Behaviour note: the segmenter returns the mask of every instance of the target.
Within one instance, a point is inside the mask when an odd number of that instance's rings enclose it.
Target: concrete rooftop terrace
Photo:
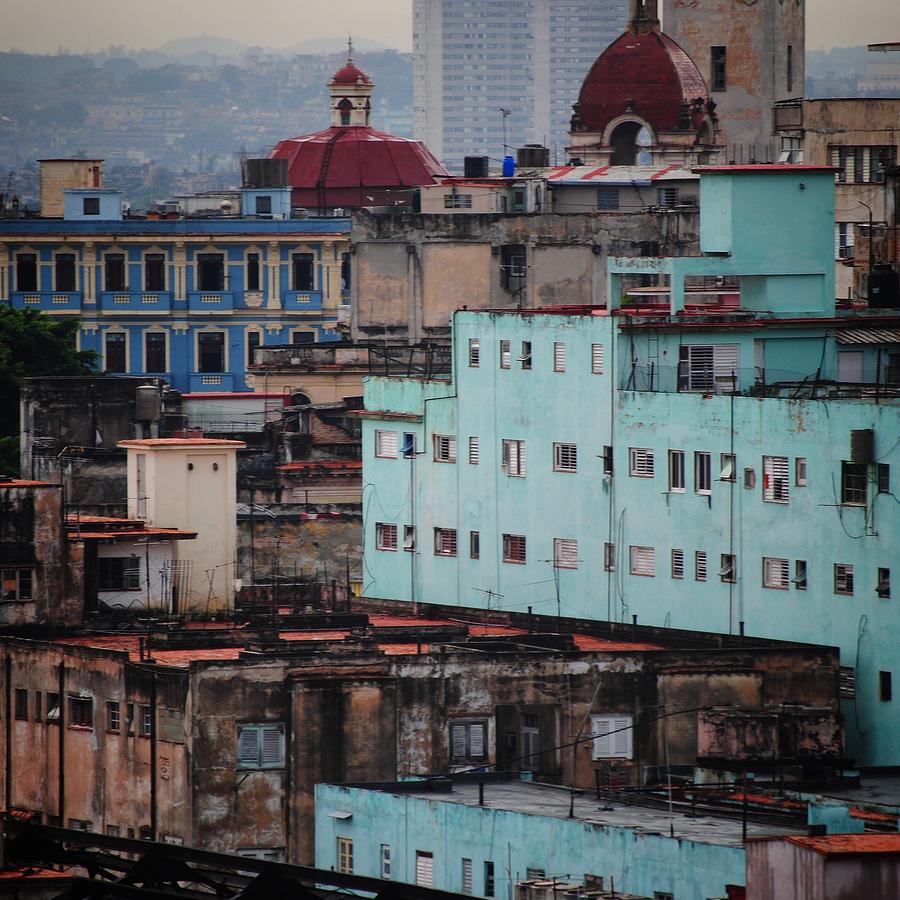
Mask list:
[[[259,629],[244,625],[213,623],[191,623],[178,628],[178,637],[192,639],[189,646],[162,648],[151,645],[151,639],[160,632],[97,633],[60,636],[54,643],[129,653],[132,662],[152,660],[161,665],[187,668],[193,662],[238,660],[246,653],[247,643],[259,637]],[[369,613],[368,624],[374,644],[370,648],[393,656],[426,654],[437,646],[469,639],[507,637],[527,646],[528,629],[502,624],[483,624],[451,618],[429,618],[375,613]],[[284,627],[277,630],[277,639],[283,643],[280,648],[290,653],[302,643],[329,642],[348,642],[348,649],[353,649],[355,641],[366,634],[357,627],[296,628]],[[661,650],[663,645],[642,641],[612,640],[587,634],[572,634],[574,649],[583,652],[637,652]],[[429,638],[429,629],[452,628],[461,630],[458,639]],[[379,639],[379,629],[390,629],[391,635]],[[268,651],[268,655],[277,657],[279,646]]]
[[[670,817],[676,838],[697,842],[739,847],[743,845],[741,817],[702,815],[693,817],[677,812],[670,816],[667,810],[627,805],[605,799],[598,800],[590,793],[579,791],[575,794],[574,819],[588,824],[634,829],[644,834],[670,835]],[[487,781],[484,790],[485,808],[531,815],[569,819],[570,793],[568,788],[525,781]],[[434,789],[404,790],[398,794],[435,802],[453,803],[479,808],[479,787],[475,781],[455,781],[450,792],[439,792]],[[748,837],[760,838],[768,836],[805,835],[806,829],[779,825],[761,824],[749,820],[747,827]],[[392,794],[388,786],[372,787]],[[365,789],[365,785],[347,785]]]

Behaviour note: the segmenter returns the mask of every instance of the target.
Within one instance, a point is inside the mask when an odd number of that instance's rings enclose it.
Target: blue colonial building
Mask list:
[[[243,214],[168,218],[125,217],[120,192],[99,187],[65,188],[62,218],[0,219],[0,303],[80,319],[79,348],[98,352],[102,371],[114,374],[149,375],[165,377],[174,388],[183,391],[248,391],[244,372],[257,346],[336,340],[338,322],[349,320],[348,218],[290,218],[290,188],[244,189]]]

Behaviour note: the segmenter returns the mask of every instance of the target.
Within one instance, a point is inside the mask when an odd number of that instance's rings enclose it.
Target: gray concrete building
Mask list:
[[[584,76],[598,55],[626,28],[627,0],[453,0],[413,0],[414,102],[414,132],[451,171],[461,171],[465,155],[486,155],[500,159],[505,143],[513,148],[533,141],[549,146],[551,162],[563,163],[571,113]]]

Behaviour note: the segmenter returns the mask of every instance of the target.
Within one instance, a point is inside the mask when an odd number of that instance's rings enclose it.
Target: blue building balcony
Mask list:
[[[12,307],[20,309],[35,309],[41,311],[60,313],[69,313],[80,312],[82,307],[82,294],[78,292],[58,292],[36,291],[34,292],[13,292],[11,296],[12,300]]]
[[[189,392],[230,392],[234,390],[235,376],[231,373],[224,372],[216,373],[208,373],[192,372],[189,376]]]
[[[188,308],[191,312],[215,314],[225,311],[234,311],[234,294],[229,291],[190,291],[188,297]]]
[[[298,311],[314,311],[321,310],[322,306],[322,291],[300,291],[290,290],[284,292],[283,299],[283,307],[285,310]]]
[[[172,292],[125,292],[101,292],[99,296],[99,306],[102,312],[169,312],[172,307]]]

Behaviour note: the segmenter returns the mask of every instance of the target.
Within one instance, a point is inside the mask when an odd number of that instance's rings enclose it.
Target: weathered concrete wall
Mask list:
[[[662,212],[514,215],[375,215],[360,211],[354,215],[352,232],[354,273],[353,338],[363,340],[384,334],[414,342],[427,338],[447,339],[453,312],[463,308],[537,308],[548,305],[601,304],[606,302],[606,256],[680,256],[698,253],[699,215],[694,209]],[[523,288],[508,291],[501,282],[502,250],[505,245],[524,246],[527,274]]]
[[[123,837],[149,835],[153,818],[154,799],[151,785],[155,774],[157,833],[189,841],[191,816],[187,763],[189,749],[183,723],[190,718],[185,675],[170,670],[157,672],[128,662],[122,653],[9,639],[0,644],[0,662],[10,670],[8,697],[14,698],[16,689],[28,691],[28,718],[19,720],[6,702],[3,715],[11,721],[11,744],[3,743],[3,768],[12,792],[3,798],[5,808],[33,809],[47,815],[47,821],[68,826],[71,819],[89,823],[89,830],[103,833],[115,826]],[[72,723],[72,700],[89,703],[91,723],[87,725]],[[106,706],[110,701],[119,703],[119,732],[112,730]],[[156,704],[156,726],[149,735],[143,727],[143,715]],[[36,697],[40,693],[41,711],[37,714]],[[155,772],[151,744],[156,743]]]

